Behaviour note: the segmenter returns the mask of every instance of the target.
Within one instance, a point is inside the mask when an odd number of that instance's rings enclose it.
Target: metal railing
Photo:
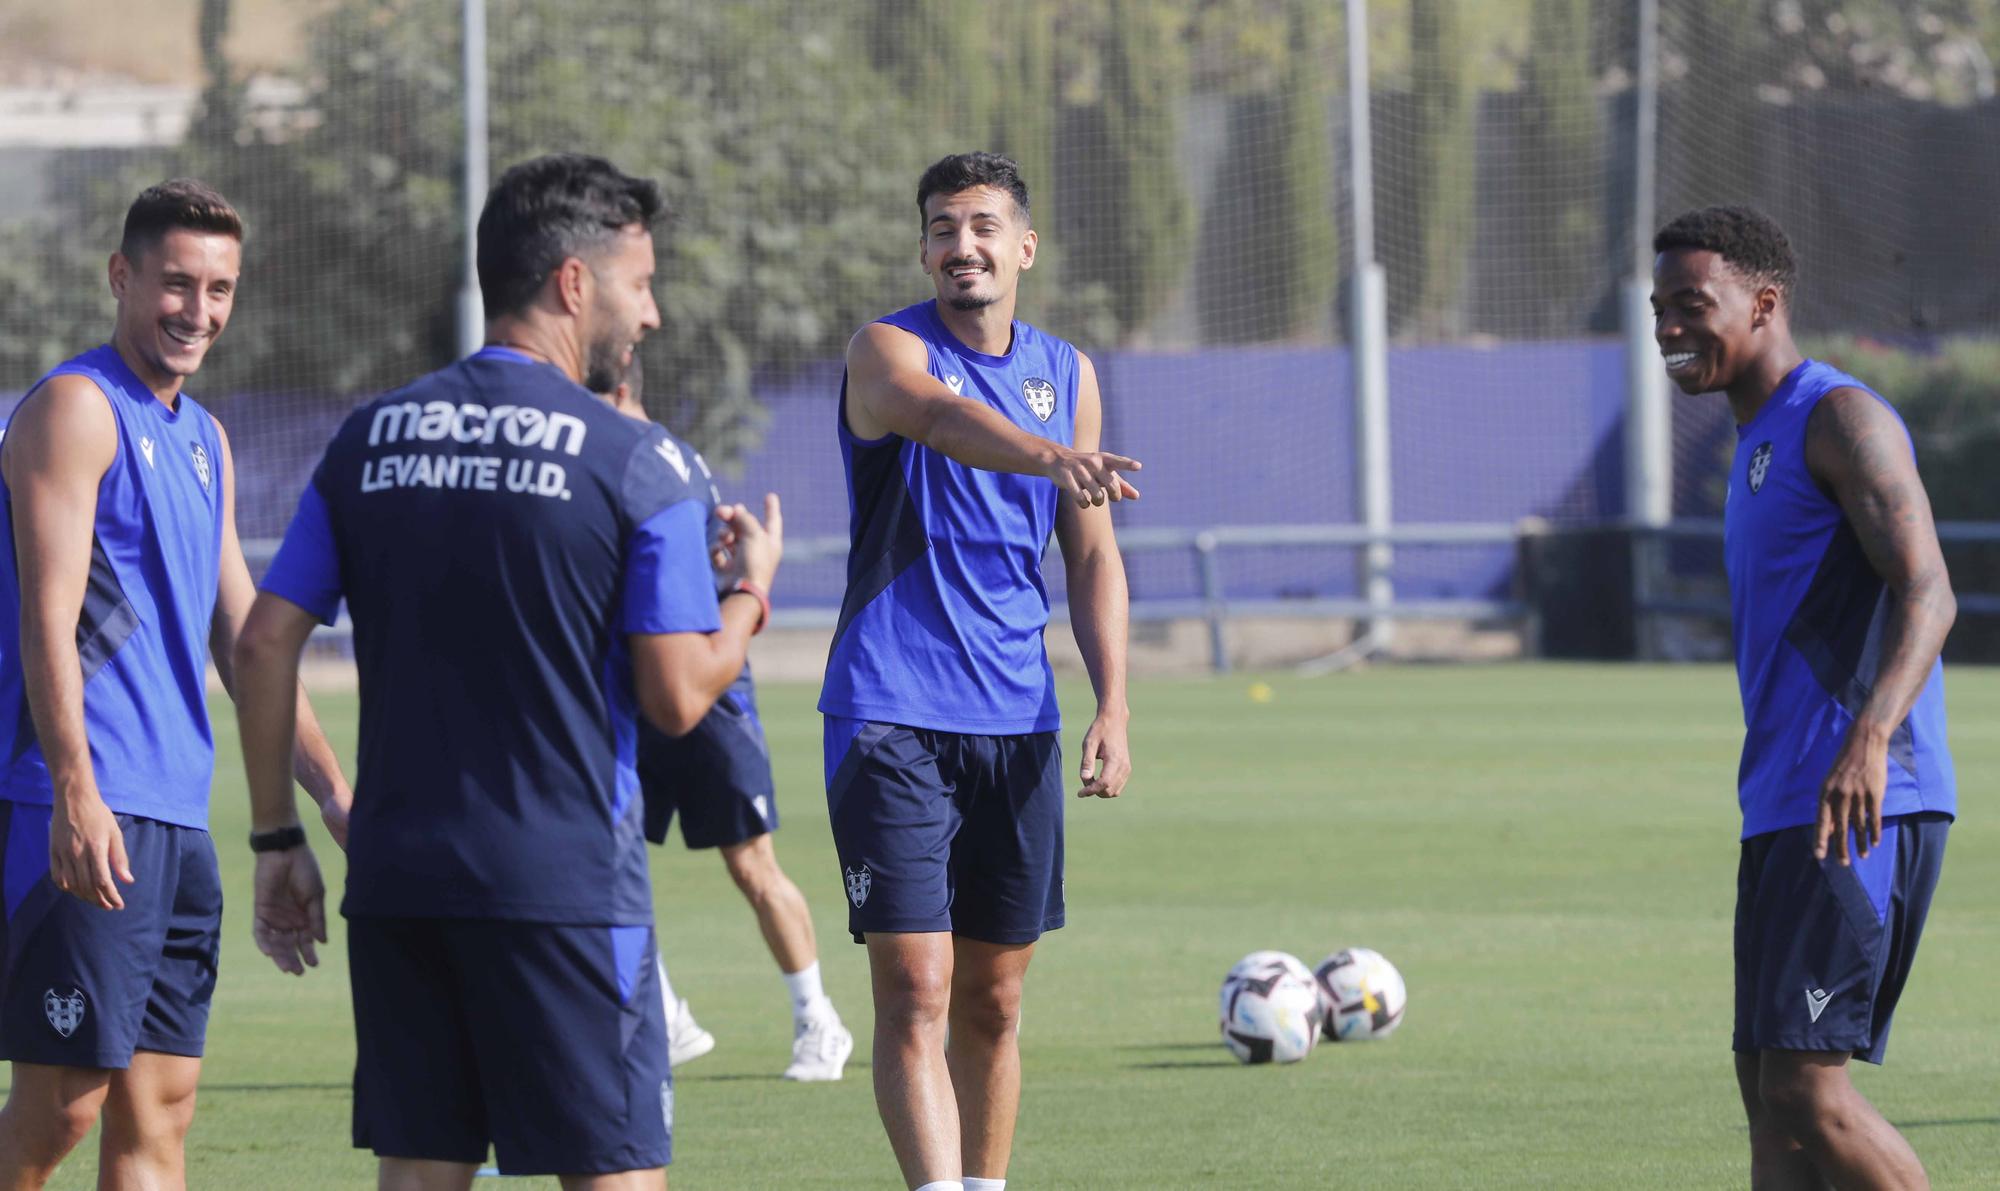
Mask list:
[[[1641,616],[1656,615],[1704,617],[1727,620],[1733,615],[1727,597],[1676,596],[1659,594],[1659,561],[1656,556],[1639,568],[1639,587],[1635,595],[1635,609]],[[1715,518],[1678,520],[1663,526],[1638,528],[1640,539],[1663,545],[1676,541],[1699,541],[1720,544],[1723,537],[1723,520]],[[1943,521],[1935,525],[1940,545],[2000,545],[2000,522]],[[2000,593],[1959,590],[1954,593],[1960,615],[2000,615]]]
[[[1228,552],[1245,549],[1484,546],[1512,546],[1520,530],[1512,523],[1402,524],[1382,533],[1352,524],[1230,525],[1194,528],[1138,528],[1119,531],[1118,542],[1125,556],[1184,553],[1191,556],[1200,594],[1181,598],[1137,598],[1131,604],[1130,619],[1141,624],[1200,619],[1206,625],[1211,669],[1219,673],[1230,669],[1226,624],[1234,617],[1382,620],[1516,620],[1526,617],[1528,609],[1520,600],[1467,598],[1391,598],[1385,603],[1359,596],[1228,596]],[[850,542],[846,535],[789,536],[785,546],[787,565],[845,560]],[[790,627],[831,628],[838,622],[838,608],[824,603],[786,606],[784,620]],[[243,545],[256,573],[276,553],[276,539],[249,539]],[[322,637],[338,638],[350,632],[344,614],[340,623],[320,629]],[[1067,624],[1068,612],[1063,600],[1054,600],[1051,609],[1052,620]]]

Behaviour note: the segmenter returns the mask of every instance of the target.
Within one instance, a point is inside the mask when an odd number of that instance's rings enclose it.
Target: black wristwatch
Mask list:
[[[252,831],[249,836],[249,844],[253,853],[275,852],[302,846],[308,841],[303,826],[295,824],[290,826],[263,832]]]

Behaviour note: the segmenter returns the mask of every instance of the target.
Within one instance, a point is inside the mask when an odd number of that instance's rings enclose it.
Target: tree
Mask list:
[[[1596,192],[1602,166],[1602,143],[1593,65],[1591,6],[1589,0],[1533,0],[1529,22],[1528,54],[1523,70],[1522,146],[1517,168],[1548,196],[1537,242],[1525,257],[1524,292],[1536,301],[1521,313],[1546,319],[1540,333],[1571,333],[1585,322],[1591,304],[1602,296],[1602,281],[1612,272],[1603,267],[1604,240],[1603,211]]]
[[[1061,183],[1061,239],[1067,246],[1064,287],[1101,284],[1111,297],[1110,311],[1121,339],[1134,340],[1179,285],[1191,255],[1192,213],[1179,160],[1180,104],[1186,93],[1186,63],[1181,38],[1186,16],[1180,7],[1134,0],[1111,0],[1097,34],[1099,73],[1094,97],[1070,108]]]
[[[1222,82],[1236,93],[1228,95],[1228,144],[1220,177],[1230,189],[1230,201],[1211,203],[1201,233],[1197,296],[1204,338],[1222,342],[1258,342],[1304,338],[1329,327],[1339,270],[1331,144],[1327,118],[1329,65],[1338,59],[1325,7],[1308,0],[1282,0],[1269,23],[1276,31],[1257,56],[1271,62],[1268,70],[1240,60]],[[1226,37],[1253,27],[1233,21],[1219,32]]]

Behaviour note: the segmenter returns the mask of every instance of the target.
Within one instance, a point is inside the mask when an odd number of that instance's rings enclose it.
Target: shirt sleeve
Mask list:
[[[335,621],[343,591],[339,561],[329,512],[315,484],[308,484],[279,549],[261,583],[261,590],[288,600],[329,625]]]
[[[699,500],[687,499],[670,504],[637,526],[628,545],[619,628],[626,633],[658,634],[682,632],[717,632],[722,626],[707,545],[707,511]]]

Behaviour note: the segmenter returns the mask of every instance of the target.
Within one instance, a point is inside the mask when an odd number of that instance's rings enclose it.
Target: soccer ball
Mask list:
[[[1221,1034],[1226,1047],[1244,1064],[1296,1062],[1308,1056],[1316,1043],[1320,1026],[1319,998],[1308,971],[1301,962],[1282,953],[1260,953],[1280,957],[1274,960],[1248,957],[1227,975],[1221,989]]]
[[[1406,985],[1399,971],[1380,953],[1366,948],[1347,948],[1327,957],[1313,973],[1319,999],[1323,1035],[1330,1041],[1353,1041],[1384,1038],[1400,1025],[1406,1004]]]
[[[1311,970],[1297,956],[1278,950],[1259,950],[1248,954],[1230,969],[1227,979],[1232,979],[1254,972],[1262,974],[1272,970],[1283,970],[1309,982],[1313,979]]]

